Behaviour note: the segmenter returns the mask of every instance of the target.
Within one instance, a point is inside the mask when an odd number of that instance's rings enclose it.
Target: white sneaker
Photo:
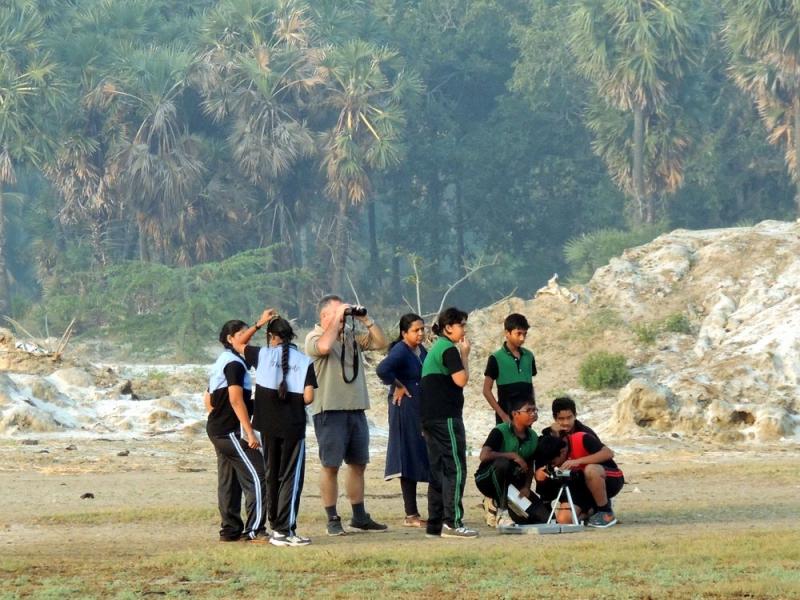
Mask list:
[[[442,527],[441,537],[452,538],[474,538],[479,536],[478,532],[462,525],[462,526],[455,528],[450,527],[446,523]]]
[[[277,532],[273,532],[270,538],[270,544],[277,546],[290,546],[294,547],[307,545],[311,543],[311,539],[294,534],[285,535]]]
[[[497,514],[496,526],[498,529],[504,527],[513,527],[517,525],[510,516],[506,510],[498,509]]]

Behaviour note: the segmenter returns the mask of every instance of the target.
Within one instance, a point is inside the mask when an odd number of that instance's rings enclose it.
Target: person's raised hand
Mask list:
[[[460,352],[462,356],[468,356],[470,352],[471,348],[471,344],[469,340],[465,335],[459,343]]]
[[[269,321],[278,316],[278,314],[276,310],[272,308],[266,308],[262,313],[256,324],[258,327],[262,327],[268,323]]]

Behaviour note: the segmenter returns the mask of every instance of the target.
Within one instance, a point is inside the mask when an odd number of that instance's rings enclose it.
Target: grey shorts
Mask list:
[[[348,411],[324,411],[313,416],[314,429],[318,443],[320,461],[324,467],[340,467],[343,461],[348,464],[365,465],[369,462],[369,430],[364,410],[350,410]]]

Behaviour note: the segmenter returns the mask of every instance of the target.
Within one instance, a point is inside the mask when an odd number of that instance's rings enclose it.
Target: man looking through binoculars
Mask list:
[[[387,341],[380,327],[368,316],[365,308],[348,304],[336,295],[326,295],[317,304],[321,322],[306,336],[305,346],[306,354],[313,359],[318,387],[311,409],[321,464],[320,487],[321,498],[328,517],[327,532],[331,537],[345,534],[336,504],[338,496],[338,472],[343,462],[349,466],[345,483],[347,495],[352,507],[351,528],[363,531],[382,531],[387,529],[386,525],[375,522],[364,508],[364,477],[366,465],[369,461],[369,432],[365,411],[369,406],[362,354],[363,350],[378,350],[386,347]],[[360,322],[365,331],[359,334],[355,331],[355,320]]]

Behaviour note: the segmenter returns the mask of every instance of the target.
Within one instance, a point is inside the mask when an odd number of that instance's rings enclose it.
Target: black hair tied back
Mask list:
[[[281,317],[276,317],[269,322],[267,328],[267,334],[277,336],[282,340],[281,368],[283,376],[278,388],[278,395],[281,400],[285,400],[287,395],[288,388],[287,383],[287,378],[289,370],[289,357],[291,342],[296,336],[289,321]]]
[[[228,320],[222,327],[219,336],[220,343],[227,349],[232,349],[231,344],[227,341],[228,336],[232,336],[241,330],[247,328],[247,324],[240,320]]]

